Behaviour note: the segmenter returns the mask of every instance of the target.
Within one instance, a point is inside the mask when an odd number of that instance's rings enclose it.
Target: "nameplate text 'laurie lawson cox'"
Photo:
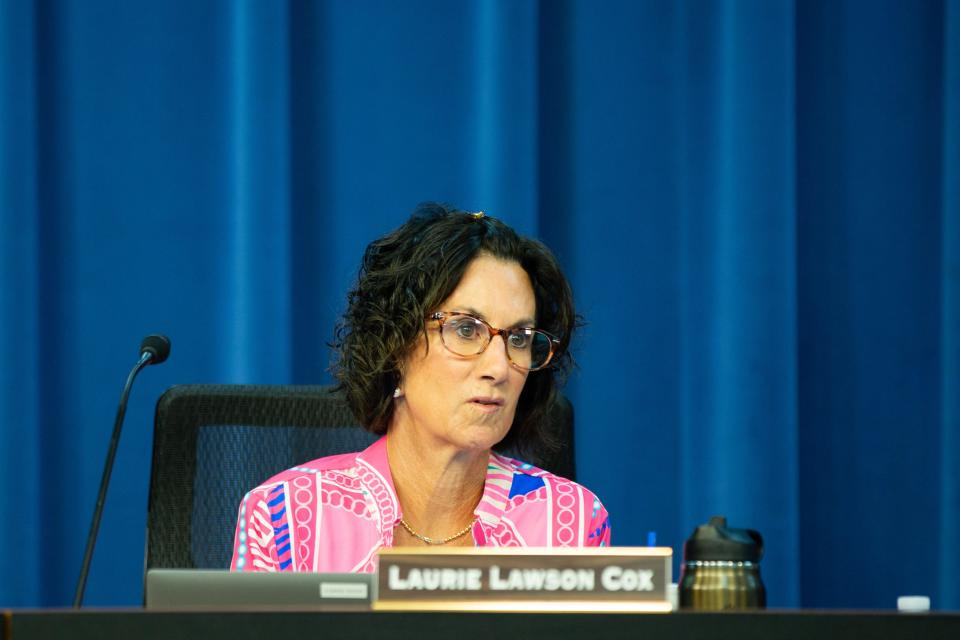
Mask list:
[[[672,552],[669,548],[649,547],[612,547],[596,549],[540,548],[504,549],[500,548],[394,548],[380,550],[378,586],[378,603],[425,601],[443,602],[462,601],[521,601],[639,602],[654,603],[667,602],[667,586],[671,581]]]

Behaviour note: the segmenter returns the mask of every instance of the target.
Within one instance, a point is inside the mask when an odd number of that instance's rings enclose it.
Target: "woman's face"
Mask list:
[[[494,336],[484,352],[472,357],[459,356],[443,347],[437,321],[427,321],[427,337],[403,362],[400,387],[402,394],[397,400],[390,431],[408,429],[423,446],[452,448],[463,451],[488,450],[505,437],[512,424],[518,400],[528,373],[517,369],[508,361],[502,335]],[[528,276],[518,263],[481,254],[471,262],[456,289],[435,311],[462,312],[481,318],[497,329],[534,325],[536,309],[534,293]]]

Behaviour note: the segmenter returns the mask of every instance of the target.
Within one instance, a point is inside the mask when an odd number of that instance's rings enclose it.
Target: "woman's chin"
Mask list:
[[[489,451],[505,437],[509,429],[501,427],[493,428],[487,425],[469,427],[463,432],[458,434],[457,441],[459,447],[466,451]]]

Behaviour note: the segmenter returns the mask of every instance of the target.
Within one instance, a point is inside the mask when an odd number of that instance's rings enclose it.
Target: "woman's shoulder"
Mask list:
[[[355,477],[358,464],[357,457],[362,452],[351,452],[351,453],[332,455],[308,461],[280,472],[270,477],[255,488],[252,493],[259,491],[271,491],[278,485],[302,482],[304,478],[308,479],[317,476],[326,479],[350,478]]]
[[[510,497],[531,492],[548,485],[553,489],[558,489],[562,492],[573,490],[591,499],[596,497],[590,490],[575,481],[553,473],[527,462],[500,454],[493,453],[491,463],[512,475],[510,493]]]
[[[564,482],[573,483],[574,481],[555,474],[550,471],[519,459],[514,458],[498,453],[492,453],[491,458],[491,463],[511,472],[515,475],[522,475],[530,477],[537,477],[550,480],[556,482]]]
[[[488,482],[503,487],[503,521],[511,523],[505,529],[491,535],[500,544],[510,544],[511,536],[521,535],[528,546],[609,546],[610,536],[608,513],[597,495],[579,483],[520,460],[494,454],[488,473]]]

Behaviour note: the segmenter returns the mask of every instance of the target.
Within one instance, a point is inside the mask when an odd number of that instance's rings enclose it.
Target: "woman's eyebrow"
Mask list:
[[[520,328],[535,328],[535,320],[529,317],[520,320],[505,328],[509,329]]]
[[[489,320],[483,313],[476,309],[471,307],[455,307],[455,312],[462,313],[473,316],[492,324]],[[504,329],[525,328],[535,327],[535,320],[528,317],[518,320],[509,326],[500,328]]]

